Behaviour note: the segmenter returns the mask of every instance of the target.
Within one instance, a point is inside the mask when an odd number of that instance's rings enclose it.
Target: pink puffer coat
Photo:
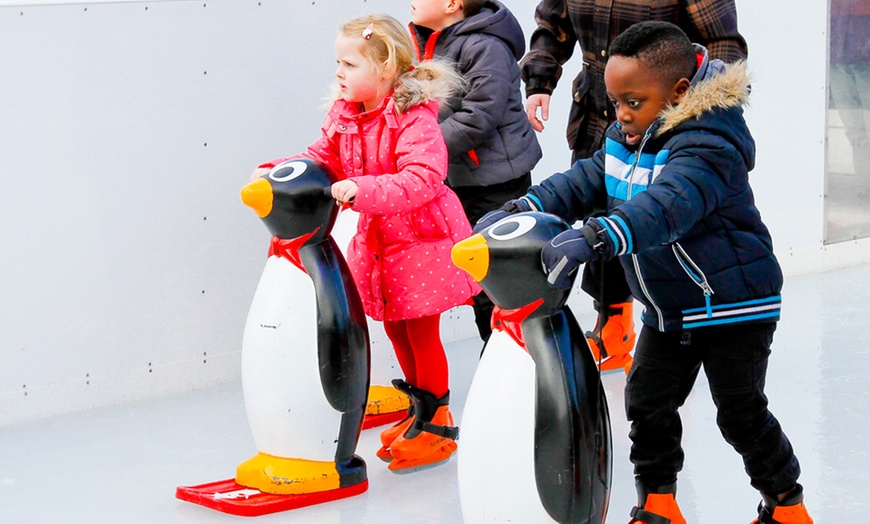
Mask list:
[[[341,176],[354,180],[360,188],[351,207],[360,213],[357,231],[348,248],[348,262],[362,298],[366,314],[376,320],[403,320],[436,314],[464,303],[481,288],[464,272],[453,266],[450,254],[453,244],[471,235],[471,229],[457,196],[443,183],[447,173],[447,150],[437,121],[438,107],[436,102],[422,103],[399,113],[392,97],[387,97],[377,108],[362,114],[357,104],[339,100],[333,106],[324,122],[321,139],[310,147],[304,155],[329,167]]]

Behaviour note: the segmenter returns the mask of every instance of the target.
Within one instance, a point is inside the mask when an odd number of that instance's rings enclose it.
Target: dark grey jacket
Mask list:
[[[441,112],[439,119],[449,153],[448,183],[452,186],[487,186],[512,180],[530,172],[543,155],[534,132],[525,114],[520,87],[520,70],[517,62],[525,51],[524,35],[517,20],[504,5],[494,0],[488,0],[480,12],[440,31],[436,31],[410,24],[419,62],[436,57],[452,61],[471,86],[464,96],[453,99]]]

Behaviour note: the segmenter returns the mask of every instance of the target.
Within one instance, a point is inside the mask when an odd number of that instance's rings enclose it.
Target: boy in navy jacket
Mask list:
[[[440,58],[452,61],[469,85],[463,96],[454,98],[438,117],[449,154],[448,185],[457,193],[471,225],[506,201],[524,195],[531,183],[531,171],[543,155],[532,126],[525,115],[520,85],[521,76],[518,61],[525,52],[525,39],[518,21],[504,5],[495,0],[412,0],[412,21],[410,28],[419,61]],[[491,333],[492,303],[482,291],[474,300],[474,309],[478,331],[485,342]]]
[[[728,65],[708,58],[705,47],[694,45],[677,26],[664,22],[644,22],[631,27],[611,43],[605,74],[607,92],[616,112],[616,122],[608,129],[604,147],[588,159],[577,161],[568,172],[552,175],[525,195],[483,218],[474,229],[481,230],[508,213],[533,210],[556,214],[570,222],[604,212],[602,216],[590,218],[582,228],[569,230],[555,237],[542,251],[543,267],[553,287],[570,287],[568,276],[589,259],[620,257],[634,296],[644,304],[643,325],[626,385],[626,414],[631,423],[632,456],[638,492],[638,506],[632,510],[632,523],[658,522],[661,517],[673,523],[685,523],[675,499],[677,474],[683,467],[682,428],[678,410],[685,401],[703,365],[718,412],[717,423],[726,440],[741,454],[752,485],[763,494],[756,523],[806,524],[812,522],[803,504],[802,487],[797,483],[800,467],[791,445],[769,408],[764,386],[770,347],[780,312],[781,273],[768,232],[755,205],[747,174],[754,167],[755,145],[741,110],[750,90],[744,62]]]

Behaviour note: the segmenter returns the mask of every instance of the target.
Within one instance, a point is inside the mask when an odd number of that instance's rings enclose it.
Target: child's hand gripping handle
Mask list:
[[[350,180],[343,180],[333,184],[329,189],[331,197],[335,199],[340,206],[344,209],[350,208],[359,189],[358,185],[354,182]]]
[[[343,202],[337,199],[336,200],[336,205],[340,207],[340,211],[343,211],[352,207],[353,201],[353,197],[347,202]],[[332,187],[328,187],[323,189],[324,194],[328,198],[334,198],[333,193]]]

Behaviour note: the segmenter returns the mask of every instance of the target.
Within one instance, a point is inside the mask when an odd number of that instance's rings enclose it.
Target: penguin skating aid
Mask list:
[[[569,227],[560,218],[542,213],[520,213],[506,218],[454,246],[453,261],[478,281],[497,307],[493,316],[493,334],[478,366],[466,401],[462,423],[464,448],[458,463],[459,493],[465,522],[539,522],[550,520],[565,523],[603,523],[608,509],[611,478],[611,439],[608,409],[596,365],[588,348],[585,335],[566,304],[570,291],[551,289],[541,268],[540,253],[546,242]],[[507,427],[512,435],[508,438],[500,437]]]
[[[242,200],[260,216],[273,236],[267,262],[248,314],[242,346],[242,384],[248,418],[258,453],[238,466],[235,479],[176,489],[177,498],[233,514],[251,516],[286,510],[364,493],[368,485],[365,463],[355,452],[366,408],[370,362],[368,333],[362,305],[347,266],[330,233],[339,212],[328,191],[335,177],[310,160],[293,160],[280,164],[242,190]]]

